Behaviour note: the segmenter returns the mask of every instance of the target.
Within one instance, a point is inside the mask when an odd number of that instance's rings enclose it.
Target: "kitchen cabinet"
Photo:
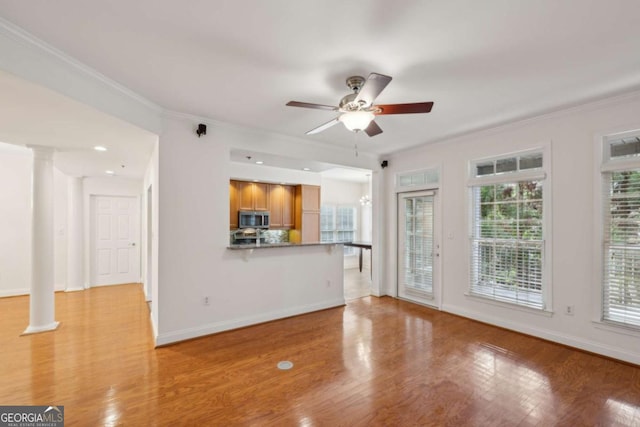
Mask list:
[[[232,180],[229,185],[230,215],[230,229],[234,230],[239,228],[238,223],[238,194],[236,185],[237,181]]]
[[[321,204],[320,195],[320,187],[309,185],[298,185],[295,189],[295,228],[300,232],[300,241],[304,243],[320,242],[320,208]]]
[[[237,200],[237,206],[239,210],[268,210],[268,184],[242,181],[234,181],[236,190]]]
[[[288,228],[293,228],[295,224],[295,202],[295,186],[283,186],[283,200],[282,204],[283,208],[283,227]]]
[[[287,185],[259,183],[245,181],[231,180],[229,188],[230,188],[229,202],[230,208],[230,229],[238,229],[238,210],[257,210],[255,211],[268,210],[270,213],[270,228],[281,229],[290,229],[294,227],[295,221],[295,186]]]
[[[274,184],[269,184],[268,194],[269,198],[270,224],[271,228],[289,229],[294,227],[294,209],[295,187],[286,185]]]

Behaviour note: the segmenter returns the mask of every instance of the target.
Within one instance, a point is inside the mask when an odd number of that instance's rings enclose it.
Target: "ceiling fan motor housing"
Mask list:
[[[361,107],[360,103],[355,102],[355,99],[358,93],[353,93],[345,96],[340,100],[339,107],[340,111],[346,111],[344,112],[353,111],[358,111]]]
[[[364,107],[366,103],[361,101],[359,102],[355,102],[355,99],[366,81],[364,77],[360,76],[352,76],[348,78],[347,77],[346,82],[347,86],[354,92],[347,95],[342,98],[339,104],[340,111],[350,112],[348,111],[357,111]]]
[[[366,80],[361,76],[351,76],[346,79],[346,83],[349,88],[355,93],[358,93],[364,84]]]

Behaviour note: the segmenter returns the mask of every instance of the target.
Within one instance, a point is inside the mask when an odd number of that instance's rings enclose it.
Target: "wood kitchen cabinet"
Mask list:
[[[268,210],[268,184],[242,181],[234,181],[236,189],[237,199],[237,206],[239,210]]]
[[[229,185],[230,215],[230,229],[234,230],[239,228],[238,223],[238,197],[237,184],[236,186],[237,181],[232,180]]]
[[[271,228],[289,229],[294,227],[294,209],[295,187],[286,185],[274,184],[269,184],[269,189],[268,193],[269,197],[270,225]]]
[[[320,208],[321,204],[320,195],[320,186],[298,185],[295,189],[295,228],[300,232],[300,239],[301,243],[320,242]]]
[[[294,227],[295,221],[295,217],[294,213],[295,207],[295,186],[275,184],[258,183],[246,181],[230,180],[230,229],[238,229],[238,210],[268,210],[270,213],[270,228],[279,229],[290,229]]]

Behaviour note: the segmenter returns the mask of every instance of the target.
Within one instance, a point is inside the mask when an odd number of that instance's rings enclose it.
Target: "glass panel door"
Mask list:
[[[406,193],[398,194],[399,202],[398,229],[399,233],[398,246],[398,297],[429,305],[437,305],[434,289],[434,260],[438,255],[439,247],[434,236],[434,216],[435,192]]]

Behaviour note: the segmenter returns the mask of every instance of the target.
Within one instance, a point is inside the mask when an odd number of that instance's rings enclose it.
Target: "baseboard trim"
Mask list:
[[[51,323],[46,325],[44,325],[35,327],[30,325],[27,328],[21,335],[22,336],[35,334],[52,331],[56,330],[59,326],[61,322],[55,321]]]
[[[16,289],[0,290],[0,298],[3,297],[7,297],[20,296],[29,295],[30,293],[30,289],[28,288],[20,288]]]
[[[503,319],[463,309],[459,307],[450,305],[443,305],[442,311],[457,315],[517,332],[547,340],[578,349],[619,360],[636,365],[640,365],[640,355],[626,350],[574,336],[534,327],[520,323],[508,322]]]
[[[219,322],[209,324],[194,328],[190,328],[166,333],[156,334],[156,347],[163,346],[186,340],[253,325],[294,316],[336,307],[345,306],[345,301],[343,297],[331,300],[325,301],[318,303],[305,305],[264,313],[257,315]]]

